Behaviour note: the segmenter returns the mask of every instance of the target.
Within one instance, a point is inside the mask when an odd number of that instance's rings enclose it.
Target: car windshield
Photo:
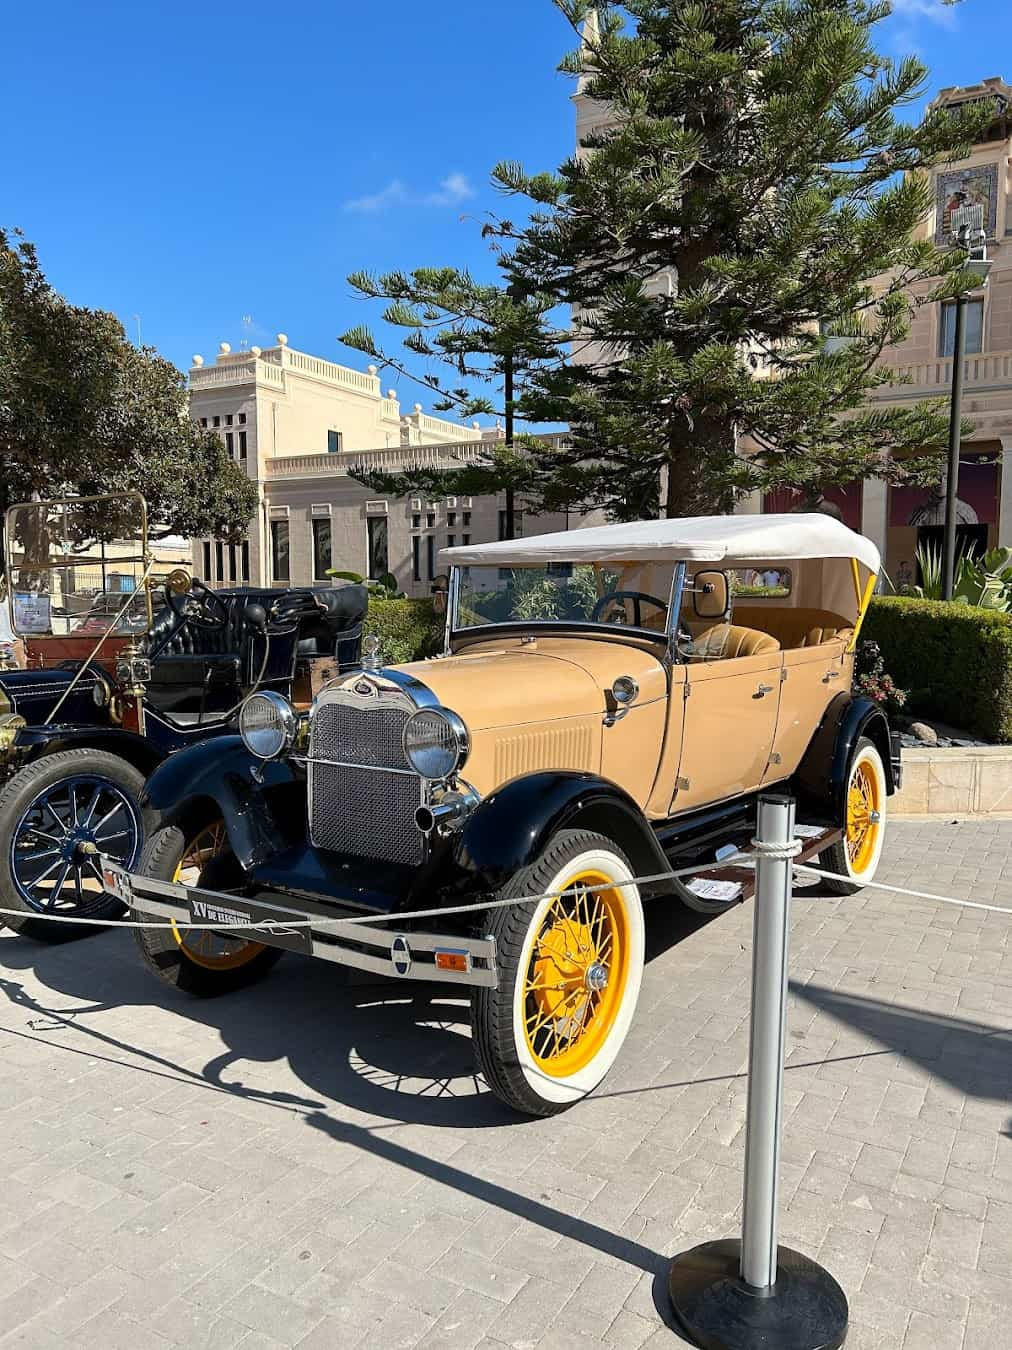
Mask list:
[[[665,633],[674,563],[588,565],[559,562],[541,566],[509,567],[472,566],[461,569],[453,628],[459,631],[480,626],[540,623],[589,623],[638,627],[654,633]]]

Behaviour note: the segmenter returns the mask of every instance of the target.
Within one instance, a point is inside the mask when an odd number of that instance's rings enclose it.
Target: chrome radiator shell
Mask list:
[[[420,704],[407,691],[379,672],[354,676],[339,685],[327,687],[317,698],[312,715],[308,761],[308,806],[310,839],[314,847],[388,862],[417,865],[425,859],[426,841],[415,821],[415,813],[425,797],[425,781],[407,767],[401,742],[404,725]]]

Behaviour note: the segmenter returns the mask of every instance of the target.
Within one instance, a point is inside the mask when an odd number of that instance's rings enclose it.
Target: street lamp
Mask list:
[[[961,408],[965,354],[965,319],[968,296],[964,288],[956,297],[948,457],[945,505],[942,584],[942,599],[952,600],[954,583],[956,532],[956,512],[961,434]],[[987,255],[982,205],[957,206],[951,213],[950,228],[953,245],[966,251],[967,259],[963,270],[972,274],[981,288],[986,287],[992,264]]]

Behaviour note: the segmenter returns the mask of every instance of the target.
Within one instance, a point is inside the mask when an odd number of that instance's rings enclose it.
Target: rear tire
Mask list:
[[[598,1086],[614,1063],[633,1019],[643,973],[645,938],[641,899],[636,885],[614,885],[630,881],[635,874],[626,856],[606,837],[581,830],[557,833],[537,860],[517,873],[499,894],[501,898],[562,892],[562,896],[489,911],[488,932],[497,939],[498,987],[475,989],[472,996],[472,1030],[478,1064],[491,1091],[507,1105],[529,1116],[552,1116],[582,1099]]]
[[[174,927],[140,928],[134,930],[141,956],[148,968],[167,984],[196,996],[211,997],[239,990],[265,977],[284,953],[254,941]],[[188,835],[174,825],[155,831],[144,850],[137,873],[167,882],[184,878],[197,887],[209,863],[214,862],[216,889],[234,866],[236,885],[241,881],[241,869],[230,849],[223,821],[215,821]],[[151,916],[134,911],[131,917],[139,921],[151,921]]]
[[[846,881],[825,879],[822,884],[833,894],[844,896],[857,893],[874,878],[880,859],[885,834],[887,780],[882,759],[878,750],[869,738],[861,738],[856,745],[849,767],[842,825],[844,837],[820,854],[819,862],[827,870],[848,877]]]

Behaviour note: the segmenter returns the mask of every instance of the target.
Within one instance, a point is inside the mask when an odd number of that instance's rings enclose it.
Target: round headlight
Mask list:
[[[469,738],[466,726],[457,714],[445,708],[422,709],[413,714],[405,724],[402,741],[405,757],[411,768],[422,777],[432,780],[445,780],[461,768],[469,752]]]
[[[297,716],[290,704],[278,692],[264,691],[252,695],[244,702],[239,715],[239,729],[243,742],[250,753],[261,759],[274,759],[290,747],[295,739],[298,722]]]

